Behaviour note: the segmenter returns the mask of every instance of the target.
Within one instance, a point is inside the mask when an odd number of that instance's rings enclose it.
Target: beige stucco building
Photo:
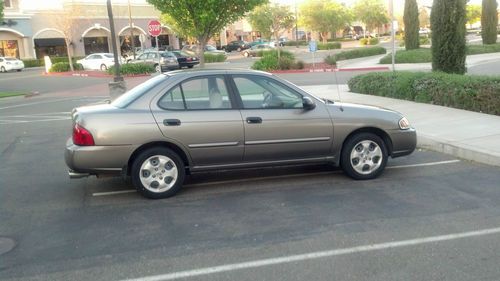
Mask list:
[[[23,5],[23,0],[5,0],[4,22],[0,24],[0,56],[11,56],[21,58],[40,58],[45,55],[56,56],[66,56],[66,49],[65,38],[68,38],[71,52],[76,56],[83,56],[91,53],[111,51],[111,37],[106,5],[105,1],[79,1],[63,0],[61,7],[48,9],[30,9]],[[131,29],[136,47],[148,48],[156,46],[155,39],[147,34],[147,25],[150,20],[159,19],[160,13],[151,5],[144,3],[131,2],[132,28],[130,28],[129,17],[129,5],[123,1],[119,3],[113,3],[113,11],[118,45],[123,52],[130,50],[132,44]],[[165,25],[158,39],[160,48],[179,48],[179,38]]]

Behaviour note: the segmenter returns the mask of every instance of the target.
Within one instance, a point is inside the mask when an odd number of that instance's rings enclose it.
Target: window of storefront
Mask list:
[[[35,47],[37,58],[42,58],[46,55],[51,56],[67,56],[67,51],[65,42],[63,38],[44,38],[42,39],[34,39]]]
[[[94,53],[109,53],[108,37],[85,37],[84,40],[84,45],[85,55],[91,54]]]
[[[4,0],[3,3],[4,3],[4,7],[7,8],[11,8],[12,7],[11,4],[11,0]]]
[[[158,42],[160,49],[160,50],[167,49],[169,45],[169,35],[159,35],[158,38]],[[156,47],[156,41],[154,37],[152,37],[151,40],[151,45],[152,47]]]
[[[19,58],[19,51],[18,44],[17,40],[0,40],[0,56],[9,57],[14,57]]]
[[[131,52],[132,50],[132,43],[130,39],[130,36],[121,36],[119,37],[121,44],[121,49],[122,53],[127,52]],[[139,39],[139,35],[135,35],[134,33],[134,45],[136,48],[141,47],[141,43]]]

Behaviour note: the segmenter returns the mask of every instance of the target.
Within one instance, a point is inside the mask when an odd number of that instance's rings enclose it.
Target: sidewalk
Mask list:
[[[339,85],[341,102],[348,102],[379,106],[395,110],[405,115],[416,129],[418,138],[418,147],[441,152],[461,158],[491,165],[500,166],[500,116],[491,115],[434,105],[419,103],[408,101],[375,96],[359,94],[349,92],[347,85]],[[339,95],[336,85],[318,85],[316,86],[302,86],[303,89],[318,96],[338,101]]]

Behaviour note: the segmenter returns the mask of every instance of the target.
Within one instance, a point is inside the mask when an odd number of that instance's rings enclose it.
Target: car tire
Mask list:
[[[244,52],[243,56],[244,54],[244,57],[249,57],[249,53],[248,52]]]
[[[384,171],[388,157],[388,153],[385,142],[378,136],[372,133],[359,133],[352,136],[345,142],[341,155],[341,166],[345,173],[352,178],[358,180],[366,180],[378,177]]]
[[[241,47],[238,47],[237,50],[239,52],[241,52],[242,48],[241,50]]]
[[[188,65],[187,67],[189,68],[193,68],[195,66],[193,65]]]
[[[156,147],[143,151],[134,161],[131,168],[131,177],[133,185],[136,187],[137,191],[147,198],[154,199],[168,198],[176,194],[181,188],[183,184],[185,176],[185,167],[183,162],[177,154],[168,148],[160,147]]]
[[[24,69],[17,69],[17,72],[20,72]]]
[[[161,73],[162,72],[161,67],[159,64],[155,64],[154,67],[156,72]]]
[[[0,72],[5,73],[6,71],[5,67],[2,66],[0,69]]]
[[[102,71],[106,71],[107,70],[107,66],[105,64],[101,64],[100,69]]]

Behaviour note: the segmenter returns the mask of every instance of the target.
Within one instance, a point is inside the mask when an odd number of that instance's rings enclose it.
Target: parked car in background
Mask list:
[[[111,53],[95,53],[89,55],[83,59],[77,60],[77,63],[82,65],[84,70],[100,70],[104,71],[113,66],[115,62],[114,61],[114,55]],[[122,63],[122,59],[120,58],[119,57],[120,63]]]
[[[170,70],[179,69],[179,64],[176,56],[173,52],[167,51],[159,51],[161,52],[153,51],[149,51],[143,53],[136,58],[138,59],[130,61],[130,63],[142,63],[149,64],[153,66],[157,72],[164,72]],[[160,57],[157,57],[159,53]]]
[[[230,52],[235,50],[239,52],[246,49],[250,48],[250,46],[248,42],[243,41],[239,40],[241,41],[232,41],[227,44],[227,45],[222,47],[226,52]]]
[[[280,46],[282,47],[286,45],[286,42],[288,42],[288,39],[285,37],[281,37],[278,42],[279,46]]]
[[[250,48],[256,45],[265,44],[269,44],[269,41],[267,40],[262,39],[258,39],[249,43],[248,44]]]
[[[185,45],[181,50],[191,55],[196,56],[198,53],[198,45]],[[210,45],[206,45],[204,51],[204,53],[215,54],[224,54],[224,56],[226,52],[222,50],[217,50],[214,46]]]
[[[185,67],[192,68],[196,65],[200,63],[199,58],[198,58],[187,53],[179,50],[175,50],[171,52],[177,57],[178,65],[179,63],[179,68]]]
[[[0,57],[0,72],[6,72],[14,70],[18,71],[22,71],[24,68],[25,67],[23,61],[20,60],[16,58],[10,57]]]
[[[158,75],[129,91],[110,103],[79,107],[72,110],[72,137],[66,142],[65,159],[71,178],[108,174],[129,175],[136,189],[143,195],[150,198],[165,198],[175,195],[182,187],[186,174],[219,169],[259,167],[296,164],[326,163],[342,167],[346,174],[356,180],[366,180],[376,178],[383,172],[389,157],[394,158],[412,153],[416,146],[416,132],[407,119],[398,112],[370,106],[335,102],[325,99],[318,98],[289,82],[269,73],[247,70],[201,70],[197,71],[176,71]]]
[[[276,48],[268,44],[260,44],[254,46],[249,49],[243,51],[243,55],[246,57],[255,57],[259,51],[268,51],[273,50]]]

